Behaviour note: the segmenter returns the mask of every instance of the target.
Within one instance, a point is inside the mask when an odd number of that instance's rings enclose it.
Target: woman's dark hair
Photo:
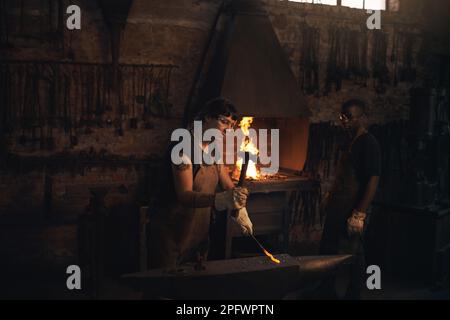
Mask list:
[[[225,98],[221,97],[217,97],[207,102],[202,110],[198,114],[195,120],[205,120],[206,117],[217,119],[220,115],[227,116],[225,117],[231,116],[233,120],[237,120],[237,112],[236,108],[231,101]]]

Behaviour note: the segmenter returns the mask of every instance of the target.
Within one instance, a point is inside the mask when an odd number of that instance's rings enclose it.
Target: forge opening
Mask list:
[[[248,151],[254,155],[250,160],[247,171],[246,180],[278,180],[287,178],[286,174],[299,172],[303,170],[307,155],[309,124],[308,118],[269,118],[253,117],[248,127],[254,130],[257,135],[253,142],[251,137],[243,142],[245,146],[237,146],[234,150]],[[273,164],[262,164],[258,157],[261,147],[267,148],[267,154],[268,158],[273,156],[273,151],[278,152],[279,166],[279,170],[274,174],[265,174],[261,169]],[[233,154],[236,165],[229,165],[228,168],[234,180],[238,180],[240,175],[243,160],[237,153]],[[263,138],[265,146],[261,145],[262,140],[260,139],[259,132],[264,129],[270,130],[279,129],[279,140],[274,142],[279,144],[277,149],[272,147],[273,142],[269,134]],[[230,142],[226,140],[225,144]]]

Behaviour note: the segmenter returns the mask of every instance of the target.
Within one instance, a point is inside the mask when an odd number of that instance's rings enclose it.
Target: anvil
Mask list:
[[[278,265],[272,262],[265,256],[224,260],[208,261],[204,263],[204,269],[200,270],[193,264],[187,264],[175,270],[153,269],[143,272],[128,274],[121,276],[125,283],[143,292],[146,297],[163,297],[171,299],[281,299],[287,294],[300,289],[309,284],[322,280],[336,272],[342,267],[351,264],[353,260],[352,255],[292,257],[286,253],[274,256],[282,262]]]

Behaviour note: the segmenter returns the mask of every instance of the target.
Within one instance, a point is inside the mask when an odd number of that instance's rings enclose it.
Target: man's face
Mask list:
[[[224,136],[226,132],[226,129],[231,129],[235,127],[236,121],[231,118],[233,117],[229,116],[220,115],[216,118],[214,118],[206,117],[206,119],[204,125],[205,130],[213,128],[218,129]]]
[[[342,111],[341,115],[340,113],[340,120],[345,130],[346,130],[352,133],[356,132],[357,129],[362,125],[361,120],[363,114],[361,110],[361,109],[356,106],[352,106]]]

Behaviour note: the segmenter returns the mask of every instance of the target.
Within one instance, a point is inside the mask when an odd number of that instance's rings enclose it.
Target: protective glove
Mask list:
[[[253,234],[253,225],[248,215],[248,213],[245,207],[244,207],[239,210],[237,217],[231,217],[234,222],[240,227],[242,234],[248,236],[252,234]]]
[[[352,214],[347,220],[347,231],[349,236],[358,235],[362,235],[364,227],[364,225],[366,217],[366,213],[360,212],[356,210],[352,210]]]
[[[235,187],[237,188],[227,190],[223,192],[216,193],[214,201],[214,206],[218,211],[229,210],[240,209],[246,205],[247,199],[249,193],[247,189],[240,187]]]

